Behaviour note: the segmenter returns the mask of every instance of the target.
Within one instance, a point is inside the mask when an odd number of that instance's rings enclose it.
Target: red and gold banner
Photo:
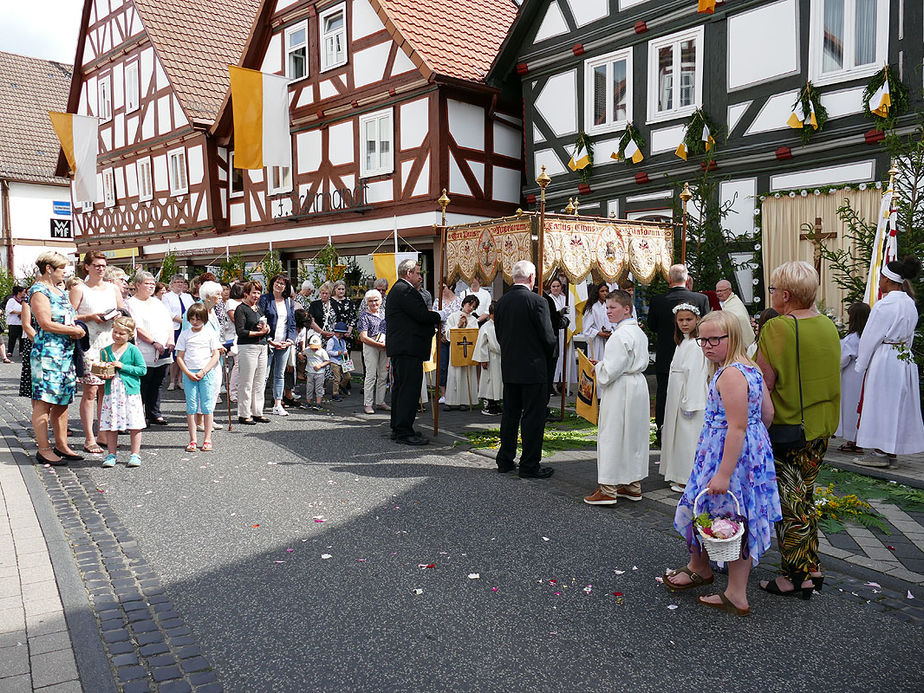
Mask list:
[[[449,227],[446,238],[447,278],[450,282],[459,278],[469,283],[477,274],[483,282],[492,282],[499,268],[508,282],[512,282],[512,266],[520,260],[532,258],[532,221],[530,217],[508,219],[500,219],[495,222]]]

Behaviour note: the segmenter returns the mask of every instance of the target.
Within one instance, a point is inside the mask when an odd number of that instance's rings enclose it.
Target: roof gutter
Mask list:
[[[6,264],[8,272],[12,275],[15,275],[11,222],[10,223],[9,182],[4,179],[0,181],[0,208],[2,208],[2,230],[0,230],[0,236],[6,251]]]

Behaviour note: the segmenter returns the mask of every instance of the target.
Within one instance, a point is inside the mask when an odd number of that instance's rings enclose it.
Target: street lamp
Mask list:
[[[690,191],[688,183],[684,183],[684,187],[679,196],[682,202],[683,207],[682,228],[681,257],[681,264],[686,264],[686,251],[687,229],[688,219],[687,204],[694,194]]]
[[[535,179],[541,190],[540,199],[540,224],[538,236],[538,258],[536,275],[540,296],[542,292],[543,258],[544,242],[545,213],[546,207],[546,189],[551,181],[551,179],[546,172],[546,166],[542,165],[540,175]]]

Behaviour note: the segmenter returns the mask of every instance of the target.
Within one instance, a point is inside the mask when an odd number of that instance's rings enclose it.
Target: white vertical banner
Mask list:
[[[265,166],[276,166],[291,167],[292,163],[289,112],[289,92],[288,87],[289,81],[287,77],[263,73],[263,116],[262,123],[263,145],[263,158]]]

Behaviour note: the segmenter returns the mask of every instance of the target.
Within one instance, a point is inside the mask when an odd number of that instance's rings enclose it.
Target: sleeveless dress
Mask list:
[[[59,405],[66,405],[72,402],[76,385],[76,379],[73,361],[75,344],[71,337],[38,329],[30,355],[32,399]],[[62,324],[74,324],[75,312],[65,293],[57,293],[42,282],[37,282],[30,287],[29,296],[30,300],[35,293],[42,293],[49,299],[51,310],[51,321]]]
[[[741,513],[746,519],[746,533],[742,548],[742,556],[751,558],[755,566],[761,555],[770,547],[775,523],[782,519],[775,468],[768,432],[761,420],[762,376],[759,368],[738,363],[727,366],[737,368],[746,378],[748,385],[748,416],[746,432],[740,456],[730,479],[729,489],[737,498],[741,507]],[[721,464],[728,424],[723,403],[716,387],[716,382],[724,367],[712,378],[707,399],[703,427],[698,444],[692,472],[675,514],[674,527],[686,539],[689,548],[700,541],[693,527],[693,506],[696,496],[705,488]],[[730,495],[707,495],[700,500],[698,510],[714,516],[735,514],[735,504]]]
[[[86,372],[81,382],[88,385],[103,385],[105,381],[89,373],[92,363],[100,361],[100,353],[101,349],[112,344],[112,328],[113,324],[111,320],[103,323],[87,320],[86,325],[88,331],[89,347],[84,353]],[[93,289],[83,285],[81,301],[76,310],[79,315],[107,313],[117,308],[117,286],[104,281],[101,288]]]

